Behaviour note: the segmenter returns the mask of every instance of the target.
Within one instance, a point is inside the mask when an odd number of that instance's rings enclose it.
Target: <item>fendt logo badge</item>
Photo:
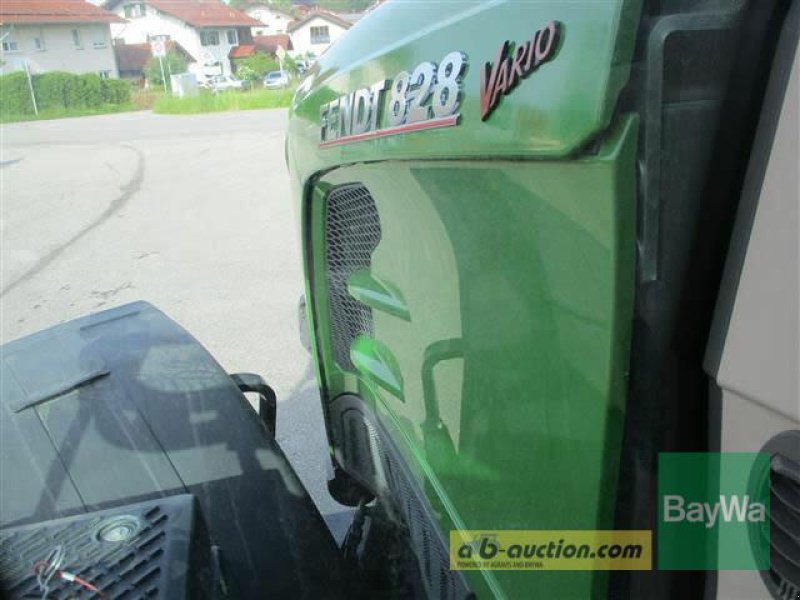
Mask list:
[[[456,51],[446,55],[438,65],[432,62],[421,62],[410,74],[403,70],[392,80],[381,80],[369,87],[359,89],[321,106],[320,123],[320,146],[325,147],[402,133],[452,126],[458,124],[462,80],[467,66],[466,54]],[[387,96],[386,117],[388,127],[380,128]]]
[[[514,90],[521,80],[527,77],[540,66],[554,57],[559,45],[562,27],[560,22],[552,21],[548,25],[536,32],[530,40],[517,44],[511,51],[512,43],[507,40],[501,45],[494,63],[487,62],[480,73],[480,97],[481,117],[483,121],[487,120],[498,104],[502,95],[507,95]]]

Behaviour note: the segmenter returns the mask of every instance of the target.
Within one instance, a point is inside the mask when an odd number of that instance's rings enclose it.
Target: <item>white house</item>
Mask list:
[[[119,77],[108,24],[120,21],[114,14],[81,0],[61,0],[56,3],[49,0],[0,0],[0,37],[2,44],[0,55],[0,73],[6,73],[16,70],[24,70],[27,66],[33,74],[57,70],[79,74],[96,73],[103,77]]]
[[[311,11],[303,18],[290,24],[287,29],[291,37],[295,56],[301,56],[312,54],[318,57],[351,27],[352,23],[328,12],[322,11]]]
[[[119,17],[125,19],[125,23],[112,25],[112,33],[115,39],[121,39],[127,44],[151,43],[156,40],[171,40],[180,45],[193,60],[189,63],[189,70],[197,75],[199,81],[218,74],[228,74],[232,72],[230,57],[240,45],[252,45],[251,27],[259,26],[259,22],[245,14],[224,4],[218,0],[107,0],[105,6]]]
[[[261,36],[281,34],[286,33],[289,25],[294,19],[291,14],[266,2],[253,2],[243,9],[246,14],[260,22],[261,26],[253,28],[253,35]]]

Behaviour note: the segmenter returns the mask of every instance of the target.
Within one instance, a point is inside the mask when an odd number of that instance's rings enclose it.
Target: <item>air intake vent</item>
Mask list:
[[[770,473],[770,570],[762,573],[764,581],[773,597],[778,600],[797,600],[800,596],[800,431],[789,431],[777,436],[766,445],[763,451],[772,455]]]
[[[367,188],[359,184],[349,184],[334,189],[327,196],[325,213],[326,275],[329,303],[333,359],[344,369],[354,371],[349,355],[352,342],[360,334],[372,334],[372,309],[348,295],[347,280],[356,271],[370,267],[372,254],[381,239],[381,227],[375,203]]]
[[[209,579],[209,542],[192,496],[180,495],[124,507],[7,529],[0,530],[0,580],[10,598],[44,597],[33,570],[34,563],[46,559],[56,547],[61,551],[60,568],[74,574],[97,587],[104,597],[117,599],[168,598],[210,598],[214,592],[214,586]],[[96,593],[54,577],[45,596],[51,600],[98,598]]]
[[[415,479],[408,470],[390,436],[380,423],[358,397],[346,394],[336,398],[331,407],[332,414],[336,415],[334,433],[337,447],[345,448],[344,464],[348,472],[355,476],[367,487],[387,502],[386,508],[405,525],[412,548],[415,554],[427,597],[439,600],[459,600],[472,597],[461,572],[449,570],[448,542],[443,535],[428,502]]]

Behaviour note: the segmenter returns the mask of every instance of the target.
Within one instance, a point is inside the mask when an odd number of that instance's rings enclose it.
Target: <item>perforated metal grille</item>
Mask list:
[[[354,370],[350,358],[350,348],[353,341],[359,334],[371,334],[373,330],[372,314],[370,308],[350,296],[347,291],[347,280],[356,271],[370,267],[372,254],[381,238],[381,227],[375,203],[367,188],[360,184],[348,184],[332,190],[327,197],[325,210],[326,276],[327,282],[333,359],[345,370]]]
[[[755,548],[769,548],[770,561],[769,568],[761,572],[762,579],[773,598],[777,600],[797,600],[800,596],[800,430],[789,430],[781,433],[769,440],[760,451],[771,456],[770,468],[768,472],[756,473],[757,485],[769,488],[769,526],[768,531],[759,523],[751,524],[751,542]]]
[[[795,600],[800,597],[800,465],[782,456],[778,455],[773,457],[770,475],[770,562],[769,577],[773,584],[773,596],[781,600]]]
[[[412,548],[415,552],[421,576],[429,598],[452,600],[471,597],[465,581],[459,572],[449,570],[448,546],[425,498],[405,466],[388,434],[363,407],[354,396],[340,396],[337,400],[340,412],[341,433],[345,436],[344,444],[338,445],[345,449],[345,461],[347,470],[357,476],[387,500],[389,509],[393,510],[406,527]]]
[[[141,529],[131,541],[111,544],[99,542],[96,538],[96,532],[109,518],[91,517],[25,531],[11,530],[0,533],[0,577],[12,597],[42,597],[31,567],[37,561],[46,557],[50,549],[58,545],[64,548],[67,561],[63,568],[94,584],[108,598],[154,598],[159,596],[162,573],[162,556],[165,552],[166,534],[169,518],[157,505],[141,515]],[[94,593],[61,580],[53,580],[47,597],[51,599],[94,598]]]
[[[380,443],[381,456],[389,490],[396,501],[411,540],[411,546],[415,551],[421,574],[429,598],[453,600],[470,596],[463,581],[456,572],[450,570],[447,546],[438,529],[436,523],[428,513],[423,500],[415,490],[409,476],[397,462],[397,456]]]

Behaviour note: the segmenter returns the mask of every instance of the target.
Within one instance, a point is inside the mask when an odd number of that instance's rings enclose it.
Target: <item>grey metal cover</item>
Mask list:
[[[219,596],[221,590],[215,588],[210,541],[193,497],[184,494],[92,513],[0,530],[0,578],[11,597],[41,597],[42,593],[31,566],[46,557],[51,549],[60,546],[64,552],[60,567],[97,587],[106,598],[213,598]],[[94,597],[95,594],[72,583],[55,578],[50,581],[47,596],[50,600]],[[131,523],[129,538],[109,541],[102,534],[108,527]]]
[[[231,378],[193,337],[150,304],[139,302],[69,322],[0,347],[0,437],[4,449],[0,455],[0,527],[21,525],[173,494],[191,493],[196,497],[214,542],[221,547],[224,570],[242,598],[332,596],[342,589],[343,570],[336,546],[315,506],[275,440]]]

